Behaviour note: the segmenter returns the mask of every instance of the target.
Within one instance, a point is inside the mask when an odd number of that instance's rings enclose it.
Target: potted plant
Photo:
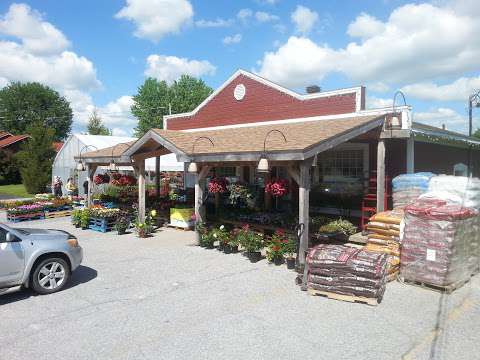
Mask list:
[[[329,239],[333,239],[344,240],[348,239],[349,236],[355,234],[357,229],[351,222],[342,219],[338,219],[330,222],[320,227],[318,235],[320,237],[325,237]]]
[[[279,229],[275,231],[275,232],[270,238],[267,247],[266,256],[268,260],[276,265],[280,265],[284,263],[285,246],[288,242],[288,238],[284,231]]]
[[[149,223],[145,222],[137,222],[133,225],[135,226],[135,231],[136,231],[139,238],[144,238],[148,237],[151,233],[151,226]]]
[[[201,245],[208,249],[214,249],[214,245],[215,239],[213,235],[214,234],[214,230],[210,230],[212,231],[206,231],[205,234],[203,234],[201,238]]]
[[[204,223],[200,221],[199,221],[195,223],[195,230],[198,234],[199,244],[201,247],[206,247],[206,242],[204,242],[204,238],[208,235],[208,231]],[[192,218],[194,221],[194,216]]]
[[[89,224],[90,220],[90,209],[86,208],[82,210],[81,211],[80,219],[80,223],[82,230],[84,230],[88,229]]]
[[[228,242],[229,236],[229,234],[224,225],[222,225],[217,229],[213,228],[212,235],[214,239],[214,240],[219,242],[217,249],[218,250],[223,252],[225,247]]]
[[[296,260],[295,256],[296,252],[296,244],[297,246],[295,239],[291,236],[287,236],[287,237],[284,241],[283,239],[284,247],[284,253],[286,260],[287,265],[287,269],[295,269]]]
[[[226,253],[238,253],[239,240],[239,236],[238,235],[239,229],[233,229],[230,233],[228,242],[224,251]]]
[[[258,262],[261,258],[261,251],[264,246],[264,239],[263,234],[255,232],[250,230],[248,224],[241,228],[240,238],[240,242],[242,246],[246,251],[247,255],[251,262]]]
[[[126,233],[126,231],[130,225],[130,219],[127,212],[122,212],[116,219],[115,224],[114,226],[116,230],[118,235],[122,235]]]
[[[79,228],[81,225],[81,213],[82,211],[78,209],[72,211],[71,220],[73,225],[77,228]]]

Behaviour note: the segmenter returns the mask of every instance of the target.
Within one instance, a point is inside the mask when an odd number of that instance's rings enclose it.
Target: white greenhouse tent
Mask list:
[[[120,144],[134,141],[138,138],[126,137],[75,134],[71,134],[56,156],[52,166],[52,178],[59,175],[65,187],[68,178],[77,176],[77,183],[79,194],[84,195],[82,184],[87,180],[87,175],[86,171],[76,172],[76,162],[74,157],[85,153],[110,147]],[[173,153],[161,156],[160,165],[160,171],[171,171],[184,172],[184,163],[176,161],[176,155]],[[155,172],[155,158],[150,158],[145,161],[145,170],[148,172]],[[132,167],[121,167],[119,171],[133,171]],[[96,173],[101,173],[105,172],[105,168],[100,167]],[[63,192],[67,192],[64,187]]]

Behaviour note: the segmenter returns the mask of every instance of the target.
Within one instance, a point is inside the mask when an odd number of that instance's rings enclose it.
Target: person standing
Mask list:
[[[54,178],[53,185],[53,192],[56,197],[60,197],[63,195],[62,190],[63,183],[60,177],[59,176],[55,176]]]
[[[76,195],[77,188],[76,186],[73,178],[69,178],[67,181],[66,187],[67,193],[68,196],[71,197],[75,195]]]

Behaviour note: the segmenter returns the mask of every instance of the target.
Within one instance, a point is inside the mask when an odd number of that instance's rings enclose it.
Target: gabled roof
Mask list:
[[[252,81],[278,93],[280,93],[284,96],[282,101],[286,104],[294,105],[297,113],[304,111],[303,107],[306,106],[310,107],[309,111],[311,116],[318,115],[323,115],[318,113],[318,108],[312,108],[313,104],[317,104],[317,99],[323,99],[340,95],[347,95],[352,96],[355,104],[350,112],[363,110],[362,92],[364,92],[361,86],[357,87],[321,92],[310,94],[300,94],[259,76],[250,72],[243,70],[238,70],[198,106],[192,112],[164,116],[164,124],[165,128],[172,128],[169,125],[169,120],[193,117],[197,115],[215,99],[226,89],[230,86],[236,85],[240,78],[252,83]],[[227,122],[229,117],[234,117],[239,115],[239,111],[244,112],[236,108],[231,111],[224,120]],[[257,109],[253,110],[251,106],[258,106],[258,98],[255,105],[249,105],[248,112],[265,110],[265,106],[260,105]],[[240,101],[226,106],[235,107],[242,105],[245,101]],[[293,112],[286,108],[287,117],[295,118],[302,116],[295,114],[291,117],[288,113]],[[246,89],[246,95],[251,97],[251,90],[247,84]],[[265,115],[269,115],[274,108],[271,108]],[[260,96],[256,90],[254,98]],[[277,103],[278,107],[283,105]],[[223,116],[226,114],[221,114],[218,116]],[[233,91],[231,96],[233,99]]]
[[[464,134],[448,130],[417,122],[413,122],[412,127],[412,131],[415,136],[424,140],[442,144],[447,145],[457,146],[464,147],[471,145],[475,147],[480,147],[480,139],[474,137],[470,137]]]
[[[378,127],[382,126],[384,119],[384,115],[370,115],[331,120],[324,120],[302,123],[274,124],[258,126],[191,132],[157,129],[152,129],[128,149],[123,155],[128,157],[154,150],[162,146],[166,149],[177,154],[177,158],[181,161],[189,161],[193,158],[198,161],[255,161],[263,151],[265,138],[270,133],[266,141],[266,149],[271,160],[302,160],[313,156],[317,153],[331,148]],[[284,134],[286,142],[277,131],[271,132],[276,129]]]

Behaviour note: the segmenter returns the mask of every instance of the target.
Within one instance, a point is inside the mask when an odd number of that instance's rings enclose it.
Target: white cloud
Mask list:
[[[135,36],[148,39],[156,42],[169,33],[178,33],[182,26],[190,22],[193,16],[193,8],[191,4],[188,0],[126,0],[126,5],[114,16],[119,19],[126,19],[131,21],[136,25]]]
[[[430,81],[435,78],[450,76],[460,76],[469,71],[478,70],[478,58],[480,58],[480,41],[474,41],[480,37],[480,23],[476,18],[456,13],[452,9],[425,4],[414,5],[410,4],[399,7],[393,11],[387,21],[383,23],[383,30],[376,34],[369,33],[365,28],[362,33],[355,25],[351,31],[355,34],[364,36],[361,41],[348,44],[345,48],[334,49],[325,44],[318,44],[307,38],[293,36],[275,52],[268,52],[264,54],[259,73],[263,76],[287,86],[299,87],[307,84],[314,80],[321,80],[326,74],[340,72],[352,80],[360,82],[374,82],[381,81],[388,85],[394,83],[405,84],[426,81]],[[353,24],[358,23],[358,18]]]
[[[237,14],[237,18],[244,23],[246,23],[248,19],[252,17],[253,16],[253,12],[251,9],[245,8],[246,9],[241,9]]]
[[[0,78],[0,89],[1,89],[6,86],[8,85],[9,81],[7,78],[1,77]]]
[[[276,24],[274,25],[273,26],[273,27],[278,33],[283,34],[285,33],[287,29],[285,25],[283,24]]]
[[[453,101],[462,101],[467,102],[470,95],[476,90],[480,89],[480,76],[471,78],[462,77],[449,84],[442,85],[438,85],[432,82],[427,82],[412,84],[403,87],[402,91],[407,95],[424,100]]]
[[[393,105],[393,99],[377,98],[379,97],[371,96],[367,96],[366,101],[366,108],[369,109],[374,109],[392,107]]]
[[[209,28],[228,27],[232,25],[233,25],[234,21],[233,19],[227,19],[227,20],[220,18],[218,18],[214,20],[206,20],[202,19],[195,22],[196,27]]]
[[[365,40],[375,36],[376,35],[383,32],[385,29],[385,24],[373,17],[365,13],[363,13],[357,17],[355,21],[349,24],[347,31],[348,34],[353,37],[357,37],[361,38]]]
[[[447,129],[454,131],[466,132],[468,128],[468,122],[467,115],[463,116],[454,110],[450,108],[439,108],[424,112],[414,112],[414,121],[442,128],[442,125],[445,125]]]
[[[186,58],[181,58],[173,56],[158,55],[154,54],[147,57],[147,67],[144,75],[156,78],[159,80],[164,80],[168,83],[171,83],[184,74],[196,77],[200,77],[204,75],[213,75],[217,69],[209,61],[203,60],[202,61],[196,60],[190,60]]]
[[[313,28],[318,21],[319,17],[317,12],[313,11],[308,8],[301,5],[298,5],[295,11],[291,15],[291,19],[295,26],[298,33],[304,34],[308,34]]]
[[[390,88],[388,85],[381,81],[376,82],[370,83],[369,83],[367,87],[370,90],[377,92],[386,92],[390,90]]]
[[[31,54],[44,55],[54,54],[63,51],[69,47],[70,43],[61,31],[48,22],[44,21],[40,13],[31,9],[27,4],[17,4],[13,3],[10,7],[8,11],[0,20],[0,33],[21,39],[23,48]]]
[[[267,22],[280,20],[278,16],[261,11],[258,11],[255,13],[255,17],[257,21],[262,22]]]
[[[238,43],[242,40],[242,35],[238,33],[232,36],[226,36],[222,41],[225,45],[229,45],[233,44]]]

